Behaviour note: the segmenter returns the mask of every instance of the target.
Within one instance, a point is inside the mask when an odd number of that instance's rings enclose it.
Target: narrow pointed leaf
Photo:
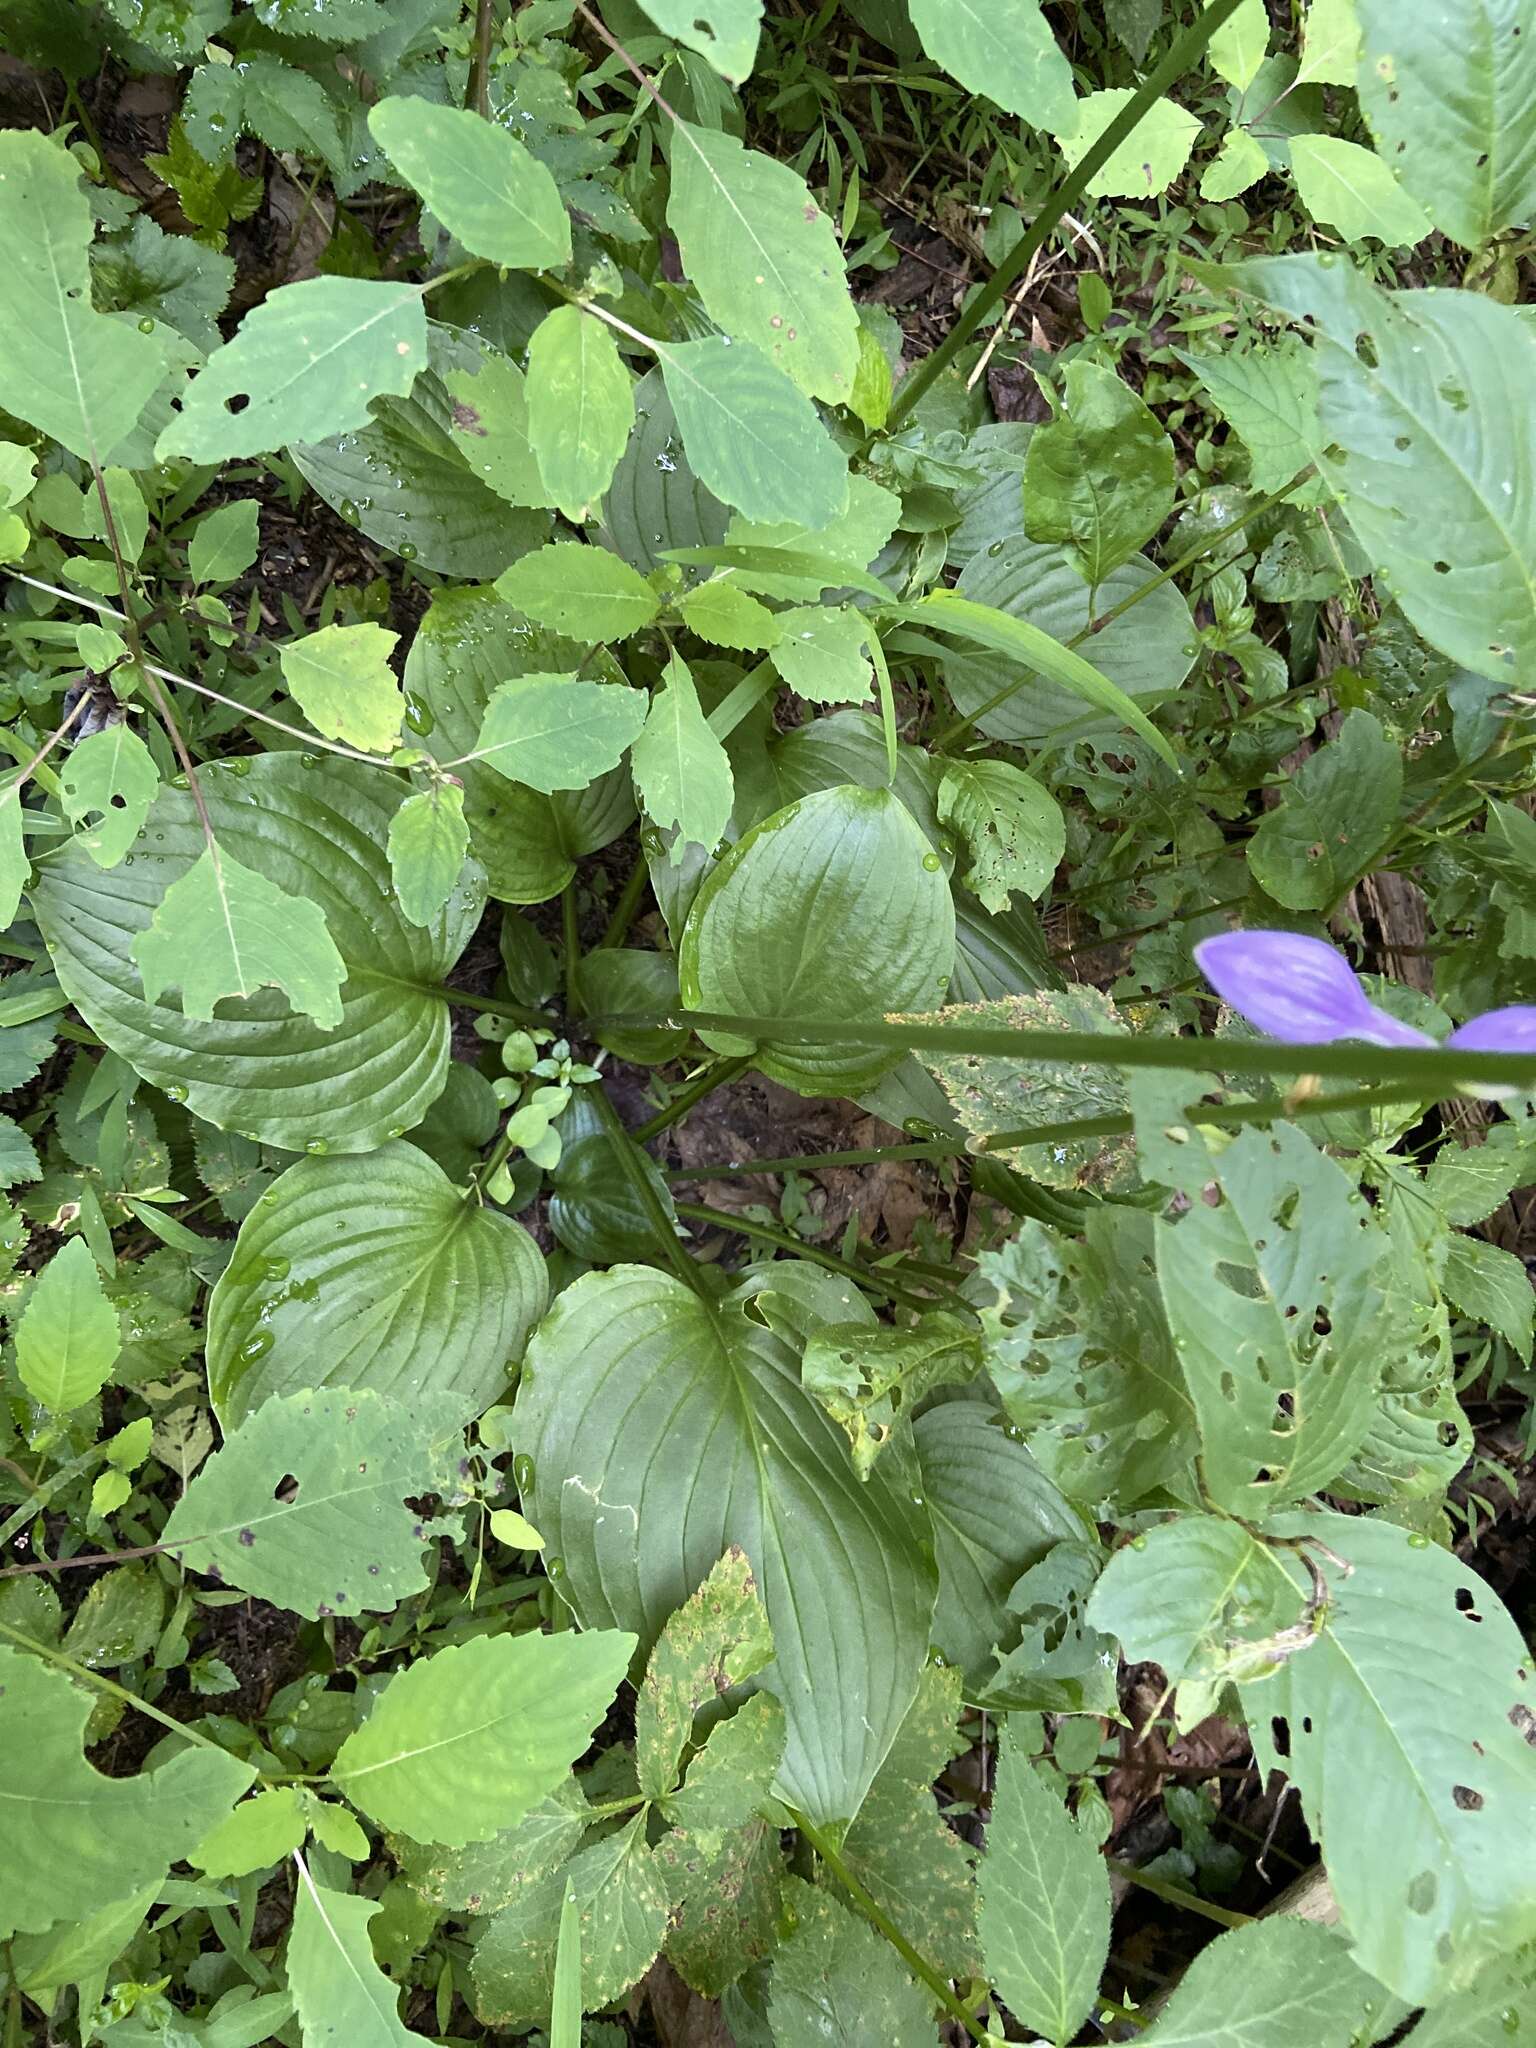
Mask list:
[[[441,780],[405,800],[390,821],[387,847],[392,877],[402,912],[414,926],[426,926],[441,914],[460,878],[469,844],[462,787]]]
[[[286,1961],[288,1978],[305,2042],[345,2041],[349,2048],[412,2048],[422,2037],[405,2027],[398,2016],[398,1989],[376,1963],[369,1924],[383,1909],[379,1902],[329,1889],[316,1883],[302,1857],[295,1857],[298,1876]]]
[[[690,844],[712,851],[725,831],[733,803],[733,774],[724,746],[711,729],[701,709],[690,671],[675,654],[669,663],[662,688],[655,695],[643,729],[633,745],[631,759],[637,790],[652,821],[664,828],[677,828],[669,856],[676,865]]]
[[[44,1266],[16,1330],[16,1363],[26,1392],[56,1414],[72,1410],[92,1398],[106,1382],[122,1348],[118,1314],[105,1295],[99,1270],[83,1236],[70,1238]]]

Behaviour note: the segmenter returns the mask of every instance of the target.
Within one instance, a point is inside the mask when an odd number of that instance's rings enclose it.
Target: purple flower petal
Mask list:
[[[1482,1013],[1452,1033],[1446,1042],[1449,1047],[1480,1051],[1536,1054],[1536,1005],[1512,1005]]]
[[[1249,931],[1220,934],[1195,946],[1194,958],[1209,982],[1228,1005],[1264,1034],[1289,1043],[1323,1043],[1342,1038],[1355,1038],[1386,1045],[1425,1046],[1435,1041],[1372,1004],[1342,954],[1321,940],[1281,931]]]

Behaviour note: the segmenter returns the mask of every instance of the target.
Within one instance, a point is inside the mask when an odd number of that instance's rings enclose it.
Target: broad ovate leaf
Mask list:
[[[969,90],[1055,136],[1072,132],[1077,118],[1072,70],[1036,0],[911,0],[911,18],[926,54]]]
[[[938,817],[961,837],[970,858],[962,881],[994,915],[1004,912],[1015,889],[1034,899],[1046,890],[1065,852],[1065,821],[1058,803],[1042,785],[1010,763],[984,760],[961,762],[945,770],[938,797]]]
[[[733,84],[741,85],[750,74],[756,57],[762,14],[762,0],[644,0],[643,10],[657,28],[706,58],[713,69]]]
[[[368,1150],[415,1123],[442,1089],[449,1058],[450,1019],[446,999],[434,993],[478,922],[483,895],[477,871],[469,870],[440,916],[424,929],[405,921],[395,900],[384,846],[396,787],[376,771],[339,760],[311,766],[294,753],[198,769],[199,787],[222,852],[262,878],[283,904],[273,943],[289,942],[305,908],[321,916],[344,966],[340,1021],[331,1028],[295,1011],[283,994],[264,991],[204,1019],[171,1002],[147,1000],[131,945],[151,930],[169,887],[190,874],[207,850],[190,793],[164,788],[146,820],[140,858],[103,873],[84,850],[67,844],[42,867],[31,897],[61,984],[94,1031],[144,1077],[173,1092],[207,1121],[293,1151]],[[196,983],[204,963],[188,959]]]
[[[602,684],[567,675],[533,673],[512,678],[497,688],[486,707],[476,746],[467,761],[486,765],[508,780],[547,794],[560,790],[582,790],[616,766],[643,727],[649,706],[643,693],[620,684]]]
[[[744,146],[733,134],[678,120],[672,126],[672,180],[666,220],[679,242],[683,272],[696,288],[710,316],[734,341],[752,343],[805,393],[835,404],[847,402],[858,365],[859,326],[835,229],[793,167]]]
[[[1085,579],[1096,588],[1163,526],[1175,502],[1173,445],[1143,401],[1113,372],[1078,358],[1065,371],[1063,400],[1056,419],[1032,433],[1026,454],[1023,482],[1025,528],[1031,539],[1069,547]]]
[[[832,1891],[792,1880],[787,1890],[794,1915],[794,1931],[775,1954],[769,1984],[768,2019],[775,2048],[822,2048],[828,2042],[879,2042],[887,2048],[931,2048],[936,2036],[931,1997],[911,1979],[897,1953]]]
[[[147,746],[125,721],[89,735],[72,749],[60,771],[60,795],[66,813],[77,829],[79,842],[102,868],[112,868],[125,856],[139,832],[160,787],[159,772]]]
[[[417,1395],[402,1403],[369,1391],[342,1388],[276,1396],[247,1417],[192,1479],[162,1531],[161,1543],[188,1568],[311,1619],[329,1615],[390,1612],[404,1597],[425,1587],[427,1526],[405,1500],[450,1489],[449,1452],[460,1448],[461,1408],[451,1397]]]
[[[669,855],[674,864],[681,862],[687,845],[701,846],[711,853],[724,833],[732,808],[734,792],[732,768],[724,747],[704,717],[690,670],[675,653],[667,665],[662,688],[654,695],[643,730],[633,744],[630,758],[637,791],[651,820],[664,829],[676,828]]]
[[[209,1385],[219,1415],[229,1426],[273,1396],[316,1385],[363,1386],[405,1401],[439,1395],[467,1421],[504,1393],[509,1372],[545,1306],[548,1288],[542,1255],[521,1225],[453,1185],[434,1161],[414,1145],[395,1141],[372,1155],[306,1159],[287,1169],[243,1222],[235,1250],[210,1299],[208,1337]]]
[[[165,351],[159,338],[93,310],[89,258],[94,223],[77,162],[61,144],[32,129],[0,135],[0,273],[7,282],[0,314],[0,406],[57,441],[82,460],[104,462],[132,431],[165,372]]]
[[[404,700],[389,661],[400,636],[372,622],[349,625],[332,624],[288,642],[281,648],[280,663],[286,687],[317,732],[370,752],[389,753],[400,744]]]
[[[1198,354],[1175,351],[1180,361],[1197,376],[1249,453],[1251,481],[1259,491],[1272,492],[1293,478],[1313,460],[1319,444],[1317,375],[1311,353],[1297,335],[1285,335],[1277,343]]]
[[[935,1004],[947,986],[954,951],[954,910],[941,862],[907,809],[888,791],[847,784],[818,792],[773,814],[739,841],[704,880],[689,915],[679,952],[682,999],[692,1009],[785,1020],[809,1030],[819,1021],[850,1023]],[[868,1086],[900,1062],[899,1049],[767,1037],[753,1040],[706,1028],[701,1035],[718,1050],[750,1052],[761,1071],[804,1094],[844,1095]]]
[[[406,798],[390,821],[387,849],[396,894],[403,914],[414,925],[427,926],[440,914],[451,897],[462,873],[469,842],[462,786],[449,779],[437,779],[430,788]]]
[[[1395,248],[1414,245],[1432,231],[1425,209],[1401,186],[1388,163],[1373,151],[1335,136],[1300,134],[1290,144],[1291,166],[1301,201],[1316,222],[1336,228],[1347,242],[1371,237]]]
[[[847,460],[820,422],[811,401],[757,347],[720,336],[658,350],[666,389],[693,472],[710,493],[755,521],[801,521],[811,530],[827,527],[843,509],[848,495]]]
[[[660,609],[656,594],[642,576],[616,555],[600,547],[558,541],[523,556],[497,579],[497,590],[506,601],[541,626],[585,645],[626,638],[650,624]]]
[[[761,1588],[776,1652],[762,1682],[782,1701],[789,1725],[779,1794],[820,1821],[853,1815],[899,1726],[917,1684],[935,1588],[921,1518],[909,1495],[877,1469],[864,1484],[855,1478],[841,1434],[801,1387],[795,1351],[736,1304],[708,1305],[677,1279],[639,1267],[584,1276],[562,1294],[530,1345],[515,1412],[515,1439],[531,1468],[522,1503],[548,1540],[552,1577],[586,1627],[628,1627],[650,1644],[729,1547],[743,1551]]]
[[[398,2016],[399,1990],[376,1962],[369,1924],[383,1909],[379,1902],[319,1885],[301,1855],[294,1858],[298,1875],[286,1960],[287,1976],[305,2042],[344,2040],[354,2048],[412,2048],[422,2037],[405,2027]]]
[[[468,252],[506,268],[557,268],[571,257],[571,229],[554,178],[513,133],[469,109],[441,105],[421,96],[384,98],[368,114],[368,128],[402,177],[419,193],[432,213]]]
[[[519,508],[541,508],[550,501],[531,442],[527,385],[522,369],[494,348],[482,345],[475,362],[447,370],[441,381],[450,403],[449,434],[473,471],[506,503]]]
[[[1165,98],[1157,100],[1089,182],[1088,193],[1094,197],[1118,196],[1145,200],[1163,193],[1183,171],[1201,128],[1198,119],[1175,101]],[[1078,102],[1076,130],[1058,135],[1059,144],[1069,164],[1075,167],[1135,96],[1129,87],[1097,90]]]
[[[1265,0],[1241,0],[1236,11],[1216,29],[1207,47],[1207,55],[1213,69],[1241,94],[1245,92],[1258,74],[1267,53],[1270,24]]]
[[[82,1236],[68,1239],[43,1268],[15,1330],[16,1366],[26,1393],[56,1414],[68,1412],[94,1397],[106,1383],[122,1348],[118,1312],[106,1298],[97,1264]]]
[[[536,1803],[555,1790],[587,1748],[627,1669],[636,1637],[619,1631],[487,1635],[423,1658],[397,1671],[377,1699],[366,1721],[344,1741],[332,1768],[333,1781],[377,1824],[420,1841],[458,1847],[516,1826]]]
[[[1363,2040],[1383,2038],[1376,2029],[1389,2000],[1352,1959],[1348,1944],[1336,1930],[1308,1919],[1278,1913],[1221,1935],[1201,1951],[1174,1989],[1162,2013],[1145,2037],[1147,2048],[1290,2048],[1305,2041],[1312,2048],[1352,2048]]]
[[[156,441],[157,458],[216,462],[267,452],[291,441],[316,442],[369,425],[371,401],[381,396],[406,394],[427,360],[426,318],[419,286],[342,277],[321,277],[279,287],[245,317],[232,340],[217,348],[187,386],[178,411]]]
[[[213,1748],[188,1746],[157,1768],[128,1778],[108,1778],[86,1761],[82,1748],[94,1701],[91,1692],[8,1644],[0,1646],[0,1802],[6,1814],[5,1855],[0,1860],[0,1940],[19,1932],[39,1933],[60,1921],[81,1922],[104,1906],[163,1878],[170,1864],[189,1855],[256,1778],[253,1767]]]
[[[584,522],[609,488],[635,422],[634,388],[611,329],[576,306],[560,306],[545,316],[529,343],[526,392],[528,438],[547,498],[575,525]]]

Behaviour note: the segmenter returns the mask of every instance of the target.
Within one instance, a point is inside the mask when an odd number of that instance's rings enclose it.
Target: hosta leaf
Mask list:
[[[750,75],[757,51],[762,13],[762,0],[644,0],[644,11],[660,30],[703,56],[720,75],[738,86]]]
[[[1080,359],[1069,365],[1064,375],[1064,399],[1056,420],[1036,430],[1028,443],[1023,480],[1025,527],[1031,539],[1068,546],[1088,583],[1096,587],[1158,531],[1171,512],[1174,499],[1174,461],[1172,444],[1142,400],[1115,373]]]
[[[1257,490],[1275,491],[1313,460],[1319,442],[1317,378],[1312,356],[1297,336],[1287,336],[1274,345],[1196,355],[1175,350],[1181,362],[1199,378],[1250,453],[1250,475]]]
[[[0,1861],[0,1939],[20,1932],[39,1933],[61,1920],[78,1921],[149,1883],[158,1884],[172,1862],[189,1855],[257,1776],[252,1766],[208,1747],[186,1747],[158,1768],[129,1778],[106,1778],[87,1762],[81,1750],[93,1696],[35,1658],[0,1644],[0,1798],[6,1813],[6,1854]]]
[[[1350,527],[1383,582],[1424,639],[1475,673],[1506,682],[1536,655],[1536,448],[1528,435],[1508,432],[1508,421],[1521,418],[1536,359],[1536,338],[1517,312],[1477,293],[1448,291],[1380,293],[1349,265],[1296,256],[1246,262],[1223,277],[1310,327],[1319,382],[1320,468],[1347,503]]]
[[[616,684],[598,684],[569,675],[534,674],[522,675],[500,685],[488,702],[471,762],[483,762],[506,779],[543,792],[582,789],[617,765],[645,723],[648,707],[644,693]]]
[[[523,1504],[562,1562],[556,1583],[587,1626],[629,1626],[650,1643],[728,1547],[739,1546],[759,1577],[777,1654],[763,1681],[783,1703],[790,1727],[780,1793],[819,1819],[854,1813],[913,1695],[926,1637],[933,1585],[910,1498],[877,1471],[865,1485],[855,1479],[839,1434],[800,1387],[795,1356],[788,1346],[733,1305],[710,1309],[677,1280],[645,1269],[622,1267],[580,1279],[562,1294],[531,1345],[516,1406],[515,1439],[534,1467]]]
[[[870,697],[873,687],[873,673],[868,651],[869,627],[862,614],[852,609],[829,606],[798,607],[780,615],[771,657],[782,679],[807,701],[818,704],[857,703]]]
[[[1092,197],[1119,196],[1146,200],[1165,191],[1182,172],[1201,129],[1197,118],[1176,102],[1165,97],[1156,102],[1090,181],[1087,190]],[[1059,145],[1069,164],[1075,167],[1134,96],[1130,87],[1095,91],[1078,102],[1076,129],[1058,134]]]
[[[702,711],[690,671],[675,653],[668,663],[662,688],[655,694],[643,729],[632,745],[631,764],[638,793],[651,820],[664,829],[677,828],[668,856],[674,864],[682,860],[687,845],[700,846],[712,852],[724,833],[731,814],[734,792],[732,769],[723,744],[712,731]]]
[[[635,423],[635,391],[611,329],[578,308],[566,305],[546,314],[529,343],[526,396],[529,439],[546,495],[572,523],[581,524],[609,489]]]
[[[216,350],[187,386],[180,410],[159,436],[156,453],[162,461],[184,456],[200,462],[215,462],[262,453],[292,441],[315,442],[369,425],[369,402],[382,395],[406,393],[426,363],[426,320],[419,286],[323,276],[279,287],[244,318],[234,338]],[[237,412],[230,402],[238,397],[247,401]]]
[[[661,609],[650,584],[620,558],[599,547],[559,541],[524,556],[496,579],[499,595],[538,624],[585,645],[625,638],[649,625]]]
[[[312,1619],[330,1614],[386,1613],[427,1583],[424,1561],[428,1530],[404,1500],[448,1488],[448,1452],[458,1447],[458,1405],[449,1398],[420,1396],[402,1404],[366,1390],[336,1389],[274,1397],[245,1419],[191,1481],[166,1524],[160,1540],[185,1566]]]
[[[1355,0],[1363,47],[1357,75],[1361,102],[1379,147],[1438,228],[1469,249],[1480,248],[1504,228],[1529,221],[1536,206],[1536,48],[1522,0],[1466,0],[1454,9],[1404,8],[1388,0]]]
[[[738,1015],[781,1017],[806,1025],[874,1019],[933,1000],[945,987],[953,957],[954,912],[941,864],[909,813],[890,792],[848,785],[825,790],[776,812],[737,843],[709,874],[695,899],[680,947],[680,985],[687,1006]],[[899,1049],[767,1040],[757,1045],[708,1030],[702,1035],[718,1050],[750,1052],[761,1071],[804,1094],[845,1094],[872,1083],[899,1062]]]
[[[0,324],[0,405],[86,460],[105,462],[132,430],[166,371],[160,339],[93,310],[89,258],[93,220],[77,163],[64,147],[40,132],[15,130],[0,137],[0,267],[7,282]]]
[[[961,879],[991,912],[999,914],[1007,909],[1012,890],[1036,898],[1045,892],[1065,852],[1065,821],[1057,801],[1039,783],[1010,763],[994,761],[961,762],[945,770],[938,801],[940,820],[953,828],[967,846],[970,864]]]
[[[1371,713],[1357,709],[1347,714],[1335,738],[1310,755],[1283,792],[1280,805],[1265,814],[1249,841],[1249,866],[1255,880],[1276,901],[1292,909],[1329,910],[1370,867],[1388,843],[1396,825],[1403,784],[1402,754]]]
[[[1307,1920],[1279,1915],[1222,1934],[1195,1958],[1145,2039],[1149,2048],[1292,2048],[1304,2041],[1312,2048],[1352,2048],[1359,2041],[1378,2037],[1370,2024],[1389,2002],[1352,1959],[1347,1943],[1334,1930]]]
[[[32,899],[62,985],[98,1035],[147,1078],[178,1093],[206,1120],[289,1149],[368,1149],[415,1122],[441,1091],[450,1053],[447,1001],[429,992],[456,960],[480,915],[480,888],[465,881],[443,914],[424,931],[404,921],[394,900],[384,843],[396,796],[389,779],[349,762],[309,767],[294,753],[229,764],[198,769],[201,791],[220,844],[283,893],[286,929],[304,903],[322,913],[345,967],[341,1023],[332,1031],[294,1013],[281,995],[260,994],[234,1013],[199,1021],[170,1004],[145,1001],[129,942],[148,929],[168,883],[188,873],[205,852],[202,831],[189,794],[164,788],[145,825],[145,858],[103,874],[83,851],[67,846],[44,863]]]
[[[380,1902],[332,1890],[316,1883],[300,1856],[292,1925],[287,1948],[287,1975],[306,2042],[340,2039],[361,2048],[409,2048],[421,2038],[399,2021],[397,1988],[378,1966],[370,1937],[370,1923],[383,1909]]]
[[[1070,2041],[1091,2010],[1108,1955],[1111,1913],[1109,1878],[1100,1849],[1035,1770],[1016,1740],[1006,1733],[1000,1745],[997,1785],[980,1877],[979,1930],[989,1976],[1017,2020],[1057,2042]]]
[[[333,624],[285,643],[279,657],[285,684],[311,725],[322,734],[371,752],[389,753],[400,744],[404,700],[389,661],[400,636],[371,622],[352,625]]]
[[[1054,136],[1072,132],[1077,116],[1071,68],[1036,0],[912,0],[911,17],[926,54],[967,88]]]
[[[461,876],[469,842],[462,787],[445,779],[406,799],[390,821],[387,849],[393,881],[402,912],[413,925],[427,926],[442,912]]]
[[[346,1738],[332,1767],[332,1779],[373,1821],[418,1840],[455,1847],[509,1830],[560,1783],[586,1748],[625,1674],[636,1638],[623,1632],[577,1633],[486,1636],[439,1651],[397,1671],[377,1698],[366,1721]]]
[[[521,1224],[471,1199],[417,1146],[396,1142],[368,1156],[306,1159],[287,1169],[243,1223],[234,1251],[209,1300],[208,1383],[219,1414],[229,1425],[273,1396],[316,1384],[368,1388],[403,1401],[439,1396],[466,1421],[504,1393],[508,1373],[546,1304],[546,1279],[542,1257]]]
[[[83,1237],[73,1237],[63,1244],[43,1268],[15,1331],[17,1371],[29,1395],[57,1414],[68,1411],[91,1399],[107,1381],[122,1347],[118,1314],[105,1295],[98,1267]]]
[[[935,2048],[937,2030],[928,1993],[915,1985],[898,1956],[873,1929],[830,1893],[794,1880],[785,1889],[796,1921],[795,1931],[774,1956],[768,2010],[774,2048],[821,2048],[838,2041],[870,2048]]]
[[[859,360],[859,327],[834,226],[817,205],[804,181],[790,165],[746,147],[732,134],[678,120],[672,124],[672,181],[666,220],[679,241],[683,269],[715,323],[737,342],[752,343],[805,393],[835,403],[847,402]]]
[[[1350,243],[1370,236],[1392,247],[1412,246],[1432,231],[1429,216],[1400,184],[1386,161],[1369,149],[1333,136],[1306,134],[1295,136],[1290,147],[1291,163],[1301,201],[1316,222],[1333,227]]]
[[[322,1029],[331,1030],[342,1022],[341,988],[347,968],[328,931],[323,910],[315,902],[289,897],[259,872],[246,867],[214,839],[187,872],[169,885],[147,928],[136,936],[131,950],[139,968],[146,1002],[154,1006],[167,989],[179,990],[184,1018],[211,1022],[216,1004],[226,997],[250,998],[263,988],[282,989],[296,1014],[310,1015]]]
[[[670,346],[659,352],[666,388],[693,472],[715,497],[757,521],[803,520],[812,530],[828,525],[842,509],[848,493],[847,460],[821,425],[809,400],[758,348],[723,336]]]
[[[513,134],[469,109],[439,105],[422,96],[382,99],[368,114],[368,127],[395,167],[452,235],[470,253],[507,268],[556,268],[570,260],[571,229],[552,174]]]
[[[661,566],[664,549],[718,544],[724,537],[730,516],[725,506],[703,485],[689,461],[660,367],[643,377],[633,390],[634,419],[602,508],[604,541],[643,574]]]
[[[773,1654],[772,1636],[749,1558],[734,1545],[714,1565],[698,1588],[668,1621],[651,1653],[636,1710],[636,1763],[641,1790],[652,1799],[661,1799],[676,1783],[682,1756],[700,1708],[762,1669]]]

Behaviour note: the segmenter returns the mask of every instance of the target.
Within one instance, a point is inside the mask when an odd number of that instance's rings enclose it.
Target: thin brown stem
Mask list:
[[[666,100],[649,76],[628,51],[611,33],[603,23],[581,0],[577,0],[575,11],[598,37],[623,63],[647,95],[676,124],[680,118]]]
[[[465,103],[466,108],[489,120],[491,116],[489,85],[494,27],[494,0],[477,0],[474,37]]]

